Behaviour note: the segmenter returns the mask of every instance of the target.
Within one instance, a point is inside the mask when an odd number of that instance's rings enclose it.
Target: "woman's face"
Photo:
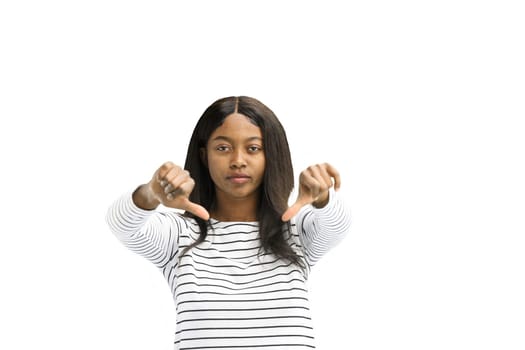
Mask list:
[[[223,124],[216,129],[209,138],[204,156],[212,179],[215,184],[217,196],[232,200],[257,198],[260,186],[263,180],[265,165],[264,145],[260,128],[252,123],[248,118],[241,114],[235,113],[225,118]]]

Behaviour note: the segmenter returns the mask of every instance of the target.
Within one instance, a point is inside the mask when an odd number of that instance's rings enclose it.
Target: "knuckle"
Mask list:
[[[168,170],[172,168],[173,167],[173,163],[168,161],[169,162],[164,162],[166,163],[162,164],[161,169],[166,170]]]

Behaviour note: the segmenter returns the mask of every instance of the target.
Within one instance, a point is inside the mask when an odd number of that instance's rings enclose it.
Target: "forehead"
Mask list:
[[[227,139],[233,141],[243,141],[247,139],[252,139],[257,138],[262,139],[262,133],[260,128],[256,125],[247,117],[243,115],[238,113],[234,113],[226,117],[222,125],[219,126],[210,136],[210,141],[218,139]]]

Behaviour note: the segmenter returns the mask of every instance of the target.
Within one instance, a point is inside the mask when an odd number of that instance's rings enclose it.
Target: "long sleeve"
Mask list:
[[[159,268],[165,267],[168,262],[178,253],[178,238],[184,221],[174,213],[164,213],[157,210],[150,211],[141,209],[134,204],[131,193],[127,193],[115,201],[109,208],[107,212],[106,219],[110,229],[117,238],[128,248],[132,251],[148,259]]]
[[[303,209],[297,216],[296,220],[297,230],[303,249],[305,260],[309,267],[314,266],[319,259],[340,242],[346,236],[350,229],[351,221],[351,217],[350,212],[344,203],[338,192],[331,189],[329,202],[324,208],[317,208],[310,206]]]
[[[203,349],[226,350],[262,348],[280,350],[315,349],[313,326],[310,312],[305,272],[302,267],[262,251],[258,222],[221,222],[210,220],[211,228],[204,242],[192,248],[179,260],[178,247],[184,247],[197,238],[200,232],[197,222],[173,212],[148,211],[137,208],[129,194],[117,200],[108,210],[107,221],[111,230],[127,247],[152,261],[160,267],[171,289],[177,312],[174,349]],[[317,259],[340,240],[348,229],[349,216],[335,194],[331,193],[329,202],[325,208],[318,209],[308,206],[295,217],[301,222],[292,226],[291,232],[294,246],[309,265],[313,265]]]

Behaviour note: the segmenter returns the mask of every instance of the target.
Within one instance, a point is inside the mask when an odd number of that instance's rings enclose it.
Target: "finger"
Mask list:
[[[205,220],[208,220],[210,216],[207,210],[203,207],[188,200],[183,206],[181,209],[185,210],[195,215],[196,216],[201,218]]]
[[[316,170],[314,166],[310,166],[310,167],[301,173],[299,181],[300,183],[299,193],[299,197],[303,196],[308,195],[315,197],[319,191],[321,185],[318,178],[318,170]]]
[[[282,221],[285,222],[289,221],[289,220],[297,214],[301,207],[296,203],[295,203],[284,212],[281,218]]]
[[[164,186],[164,193],[166,194],[168,194],[176,189],[174,187],[171,183],[167,183],[166,181],[161,181],[161,186]]]
[[[335,190],[339,190],[341,186],[341,179],[340,174],[336,168],[331,165],[327,163],[325,163],[324,166],[328,174],[333,178],[334,184],[334,188]]]
[[[328,172],[325,166],[323,165],[317,165],[309,168],[310,172],[310,176],[312,176],[313,180],[317,182],[317,187],[319,192],[323,192],[328,190],[333,184],[331,175]]]
[[[188,198],[193,189],[195,185],[195,181],[191,177],[187,176],[180,176],[176,178],[164,188],[164,191],[168,200],[172,200],[179,196],[183,196]]]
[[[174,190],[173,191],[166,194],[166,198],[170,201],[172,201],[176,198],[182,195],[182,192],[180,188]]]
[[[185,177],[189,177],[189,172],[177,166],[173,166],[172,168],[167,171],[161,179],[161,182],[166,181],[167,183],[171,183],[173,184],[176,179],[184,179]]]
[[[188,171],[174,168],[169,171],[169,172],[161,182],[161,186],[164,186],[164,194],[172,193],[174,197],[176,194],[190,193],[194,186],[194,181],[190,176]],[[191,183],[185,187],[182,186],[187,182]]]
[[[301,208],[310,203],[309,201],[302,199],[298,199],[297,201],[284,212],[281,218],[282,222],[287,222],[299,212]]]
[[[177,166],[175,166],[175,164],[169,161],[161,165],[157,172],[157,181],[161,181],[164,180],[165,176],[170,172],[170,170]]]
[[[185,197],[189,197],[189,196],[195,186],[195,182],[193,178],[191,178],[188,173],[188,175],[182,180],[184,181],[177,185],[177,190],[179,190],[181,194],[187,196]]]

